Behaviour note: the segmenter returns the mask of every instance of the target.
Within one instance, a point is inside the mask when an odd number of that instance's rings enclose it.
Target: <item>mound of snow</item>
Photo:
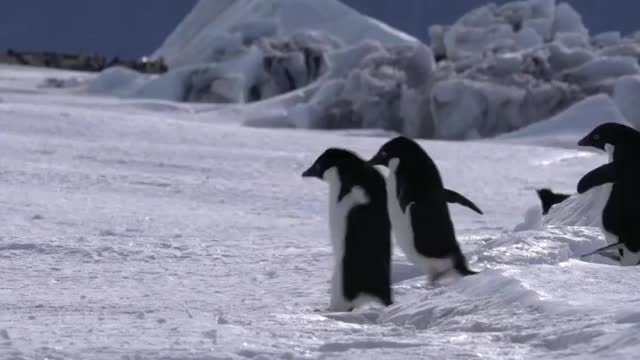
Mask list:
[[[577,142],[594,128],[602,123],[611,122],[616,122],[629,125],[626,119],[619,110],[615,103],[609,96],[600,94],[592,96],[587,98],[555,116],[549,119],[529,126],[506,135],[499,136],[496,139],[504,141],[523,144],[556,146],[565,147],[577,147]]]
[[[563,304],[541,299],[542,295],[526,287],[522,282],[511,277],[498,270],[485,270],[471,278],[462,279],[449,287],[432,290],[428,295],[417,296],[401,304],[396,305],[382,314],[378,321],[384,324],[393,324],[397,326],[410,326],[417,330],[433,329],[435,328],[452,331],[479,331],[493,328],[488,320],[492,318],[500,318],[505,315],[499,313],[498,308],[512,307],[516,305],[533,310],[547,311],[553,313],[563,310]]]
[[[523,222],[519,224],[514,228],[514,232],[526,231],[540,229],[543,227],[543,208],[539,205],[534,206],[526,210]]]
[[[131,69],[120,67],[111,67],[102,72],[97,78],[88,84],[87,91],[94,94],[108,94],[125,97],[132,96],[140,88],[145,85],[145,80],[144,76]]]
[[[602,228],[602,212],[608,200],[612,188],[612,184],[606,184],[593,188],[582,194],[575,194],[561,203],[552,207],[544,220],[545,225],[583,226],[596,227]],[[612,148],[608,148],[608,155],[609,161],[613,161],[613,155]]]
[[[611,190],[611,184],[605,184],[589,191],[583,194],[577,194],[569,198],[563,202],[552,207],[548,214],[543,219],[543,224],[548,225],[579,226],[594,227],[602,227],[602,212],[607,201]]]

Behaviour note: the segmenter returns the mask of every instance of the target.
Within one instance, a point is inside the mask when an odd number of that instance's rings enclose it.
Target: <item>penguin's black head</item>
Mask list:
[[[307,170],[302,173],[302,177],[315,177],[323,180],[326,171],[334,167],[340,169],[357,166],[362,166],[366,163],[353,152],[344,149],[336,148],[329,148],[321,155],[315,161]]]
[[[372,166],[377,165],[388,166],[391,159],[398,158],[402,158],[415,153],[416,149],[421,152],[423,151],[417,143],[403,136],[399,136],[385,143],[373,157],[367,163]]]
[[[598,126],[582,139],[578,143],[579,146],[591,146],[600,149],[604,151],[607,144],[615,146],[631,142],[637,142],[639,146],[638,140],[640,140],[640,133],[633,128],[617,123],[606,123]]]

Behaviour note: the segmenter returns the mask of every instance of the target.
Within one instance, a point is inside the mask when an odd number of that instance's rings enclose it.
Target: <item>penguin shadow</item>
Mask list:
[[[620,266],[620,257],[613,254],[602,255],[598,254],[593,254],[591,255],[588,254],[577,257],[577,260],[588,263],[591,263],[603,265]]]
[[[413,289],[432,289],[447,285],[456,280],[462,278],[462,276],[458,276],[453,270],[449,272],[436,281],[434,282],[430,282],[424,272],[415,265],[404,261],[395,261],[392,263],[391,280],[392,285],[401,285],[405,283],[406,287]]]
[[[435,281],[429,280],[428,276],[419,268],[415,265],[408,262],[396,261],[392,263],[391,284],[395,286],[395,292],[399,294],[404,290],[433,290],[442,288],[450,285],[465,277],[453,270],[453,269],[447,272]]]
[[[405,261],[392,261],[391,282],[394,288],[394,303],[387,307],[377,304],[369,304],[355,309],[349,312],[334,312],[327,310],[322,310],[316,309],[315,312],[328,319],[354,325],[371,325],[383,323],[385,318],[394,309],[398,306],[402,306],[403,302],[398,298],[408,293],[417,291],[424,292],[440,291],[445,291],[446,287],[465,277],[459,275],[452,271],[434,283],[428,281],[427,276],[417,266]]]
[[[406,262],[401,262],[393,261],[391,268],[391,284],[397,284],[409,280],[422,277],[422,278],[426,278],[424,274],[418,267],[413,264]]]

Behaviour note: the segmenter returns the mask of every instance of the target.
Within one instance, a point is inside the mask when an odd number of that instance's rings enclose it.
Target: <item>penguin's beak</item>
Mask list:
[[[313,165],[302,173],[302,177],[313,177],[320,178],[320,174],[319,173],[318,168],[315,164]]]
[[[593,140],[593,136],[589,135],[587,135],[578,142],[578,145],[581,146],[588,147],[592,147],[605,151],[605,144],[601,142],[598,142]]]
[[[579,146],[592,146],[592,145],[589,140],[589,136],[582,138],[578,143]]]

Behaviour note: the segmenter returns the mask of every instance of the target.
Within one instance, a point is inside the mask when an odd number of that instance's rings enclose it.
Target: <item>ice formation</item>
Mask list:
[[[91,92],[179,101],[217,103],[281,103],[280,115],[251,120],[251,125],[333,129],[374,128],[394,131],[415,137],[449,139],[485,138],[512,132],[554,117],[584,99],[597,94],[612,96],[614,105],[629,122],[638,124],[635,98],[640,94],[640,39],[637,35],[624,36],[614,31],[591,36],[577,11],[568,4],[549,0],[528,0],[482,6],[465,14],[452,25],[434,25],[429,28],[430,46],[359,13],[336,0],[227,0],[214,2],[202,0],[154,54],[154,58],[163,58],[172,70],[163,76],[143,76],[113,69],[105,72],[88,87]]]

